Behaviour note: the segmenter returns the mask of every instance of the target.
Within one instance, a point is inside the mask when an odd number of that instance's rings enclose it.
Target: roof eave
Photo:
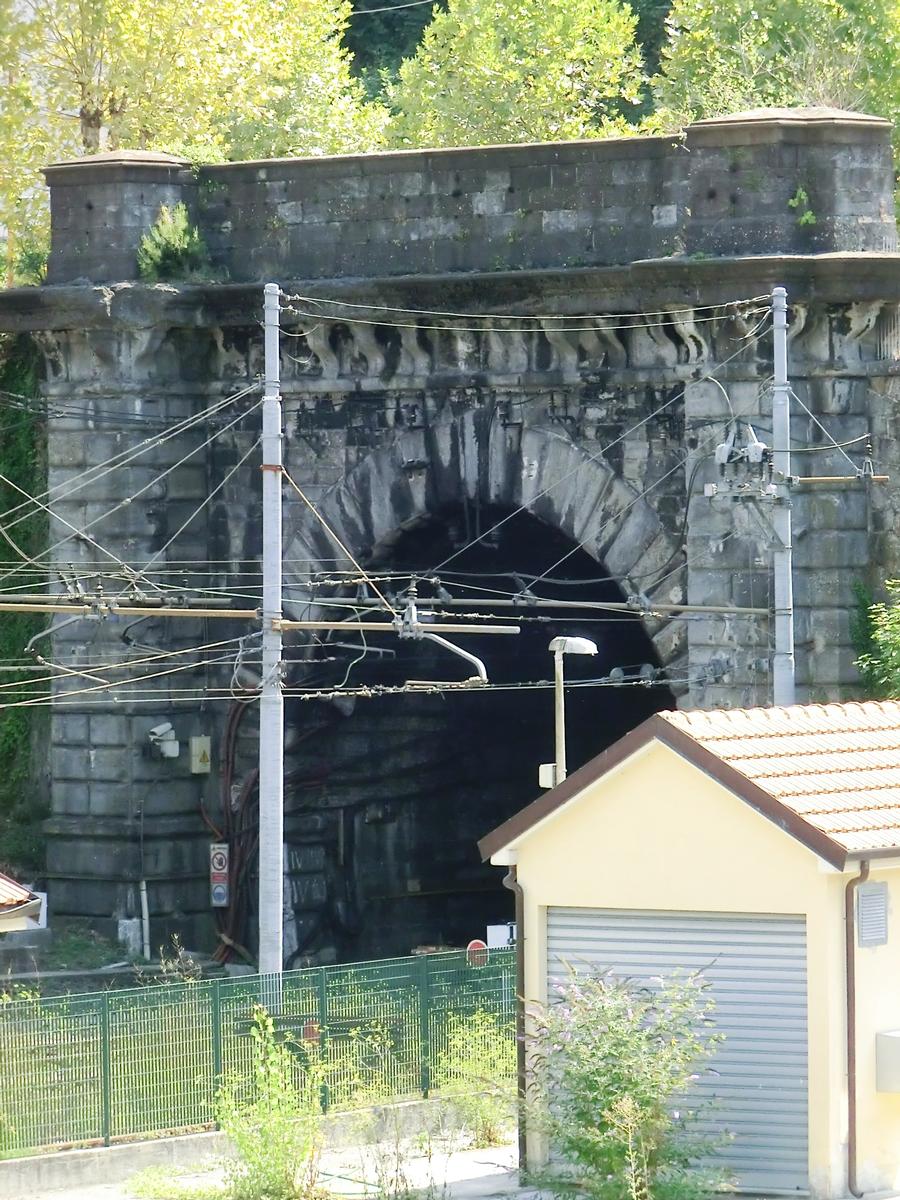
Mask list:
[[[751,807],[838,870],[842,870],[851,856],[845,848],[786,807],[758,785],[659,714],[655,714],[570,776],[559,786],[545,793],[479,841],[478,846],[484,862],[515,847],[515,843],[542,821],[551,816],[587,787],[596,782],[654,740],[662,743],[745,801]],[[851,857],[866,857],[856,854]]]

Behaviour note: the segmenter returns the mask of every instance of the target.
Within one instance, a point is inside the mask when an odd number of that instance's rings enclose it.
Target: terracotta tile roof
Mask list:
[[[778,802],[851,853],[900,847],[900,702],[890,701],[708,711],[665,712],[657,715],[756,784]]]
[[[479,845],[483,858],[510,863],[518,841],[578,798],[583,791],[653,741],[659,741],[708,774],[839,870],[851,859],[900,853],[900,702],[890,701],[725,710],[657,713],[481,839]]]
[[[7,876],[0,874],[0,914],[8,912],[34,900],[36,896],[27,889],[23,887]]]

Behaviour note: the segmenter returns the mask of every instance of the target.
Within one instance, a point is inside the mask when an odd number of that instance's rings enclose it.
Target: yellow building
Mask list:
[[[563,963],[590,964],[642,979],[677,969],[704,969],[717,1003],[716,1018],[725,1038],[713,1064],[717,1073],[700,1086],[715,1097],[722,1124],[735,1136],[725,1155],[745,1191],[763,1195],[804,1194],[826,1198],[900,1189],[900,912],[900,910],[900,702],[657,714],[483,839],[483,857],[507,867],[516,895],[525,1002],[547,1000],[548,980],[564,973]],[[529,1135],[528,1160],[535,1166],[544,1149]]]

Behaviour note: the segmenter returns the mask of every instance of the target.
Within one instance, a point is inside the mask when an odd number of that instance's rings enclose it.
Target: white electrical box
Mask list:
[[[486,944],[489,949],[496,949],[510,947],[516,945],[516,926],[515,921],[501,924],[490,925],[486,926]]]
[[[539,786],[543,788],[549,789],[554,787],[556,782],[556,763],[544,763],[539,765]]]
[[[190,770],[192,774],[209,774],[211,770],[211,745],[209,736],[199,735],[190,737]]]
[[[894,1093],[900,1093],[900,1029],[876,1033],[876,1088],[877,1092]]]

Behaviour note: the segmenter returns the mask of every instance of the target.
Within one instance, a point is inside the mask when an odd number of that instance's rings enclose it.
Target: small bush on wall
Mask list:
[[[199,229],[190,222],[186,206],[180,202],[173,207],[162,206],[155,224],[142,237],[137,256],[138,271],[141,279],[150,282],[209,278],[210,266],[208,251]]]

